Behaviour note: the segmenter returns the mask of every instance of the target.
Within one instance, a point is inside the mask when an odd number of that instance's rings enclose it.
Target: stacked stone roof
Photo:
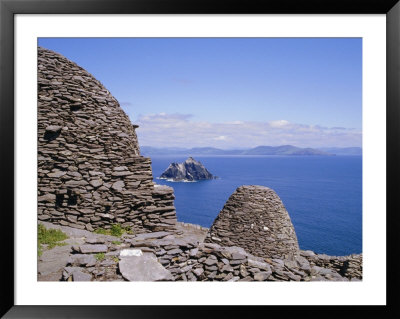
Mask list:
[[[208,233],[205,241],[217,243],[223,246],[237,246],[242,247],[252,254],[261,257],[284,258],[288,258],[299,253],[299,247],[296,234],[291,220],[287,211],[278,195],[271,189],[266,186],[241,186],[232,194],[215,220]]]
[[[39,46],[38,51],[38,219],[57,224],[91,230],[101,227],[108,228],[114,222],[141,232],[173,228],[176,221],[173,190],[165,186],[154,187],[150,158],[141,156],[135,128],[117,101],[103,85],[85,70],[63,56]]]

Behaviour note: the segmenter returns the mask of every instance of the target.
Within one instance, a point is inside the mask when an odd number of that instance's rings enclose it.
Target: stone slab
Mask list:
[[[119,263],[119,269],[124,279],[130,281],[172,281],[173,277],[169,270],[165,268],[158,262],[156,257],[152,254],[143,254],[142,256],[122,257]]]
[[[80,252],[84,254],[95,253],[104,253],[108,251],[108,247],[106,245],[102,244],[86,244],[79,246],[79,248]]]

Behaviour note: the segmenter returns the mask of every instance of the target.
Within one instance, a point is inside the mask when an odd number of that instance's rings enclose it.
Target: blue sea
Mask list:
[[[301,249],[339,256],[362,252],[362,156],[356,156],[209,156],[196,156],[195,159],[199,161],[214,175],[219,179],[195,182],[173,182],[157,179],[171,162],[183,162],[187,158],[180,156],[151,156],[154,179],[156,183],[170,186],[174,188],[176,198],[175,203],[178,221],[198,224],[205,227],[210,227],[227,200],[237,187],[244,185],[261,185],[269,187],[276,191],[288,211],[295,229]]]

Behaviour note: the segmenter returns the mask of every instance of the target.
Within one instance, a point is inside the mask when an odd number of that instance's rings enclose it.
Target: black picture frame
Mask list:
[[[294,314],[311,316],[317,311],[337,316],[358,316],[363,313],[378,317],[394,317],[399,314],[396,290],[399,282],[398,276],[395,272],[396,244],[396,226],[398,222],[397,184],[399,177],[397,166],[400,161],[399,151],[400,123],[400,5],[399,0],[300,0],[241,1],[155,0],[30,0],[0,0],[1,37],[0,106],[0,119],[1,163],[0,178],[2,190],[0,194],[2,226],[1,235],[2,250],[1,271],[1,303],[0,314],[6,318],[116,318],[189,317],[194,318],[216,316],[221,317],[229,313],[239,316],[247,316],[255,307],[264,316]],[[387,224],[387,277],[381,279],[387,282],[387,306],[293,306],[285,307],[271,306],[267,309],[260,309],[261,306],[232,307],[222,306],[29,306],[15,305],[14,268],[14,143],[14,20],[15,14],[40,14],[47,14],[223,14],[386,14],[387,32],[387,104],[386,109],[387,137],[387,172],[386,212]]]

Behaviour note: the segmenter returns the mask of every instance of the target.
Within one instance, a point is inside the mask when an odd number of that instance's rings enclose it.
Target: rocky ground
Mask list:
[[[167,232],[163,231],[133,235],[124,234],[120,237],[96,234],[88,231],[42,222],[45,227],[60,229],[70,237],[65,241],[66,245],[43,251],[42,255],[38,260],[38,281],[216,281],[349,281],[362,280],[362,255],[355,255],[338,257],[316,254],[310,251],[302,251],[292,259],[272,259],[253,256],[240,247],[224,247],[214,243],[203,243],[208,229],[195,225],[178,223],[175,232]]]
[[[44,248],[43,254],[38,259],[38,281],[53,281],[68,280],[72,281],[87,280],[114,281],[120,281],[124,280],[117,266],[120,260],[120,252],[132,246],[131,242],[136,236],[136,241],[140,243],[144,240],[144,244],[169,235],[177,239],[184,238],[184,241],[191,241],[196,244],[203,241],[208,229],[197,225],[182,223],[177,223],[176,230],[173,234],[165,232],[156,232],[147,234],[133,235],[129,235],[125,234],[120,237],[99,234],[66,226],[56,225],[46,222],[39,222],[49,229],[58,229],[67,234],[69,238],[63,241],[64,245],[55,247],[51,249]],[[140,249],[145,259],[153,249],[142,247],[135,250]],[[96,259],[96,256],[101,257],[99,254],[104,254],[104,258],[100,260]],[[90,279],[87,275],[91,275]]]

